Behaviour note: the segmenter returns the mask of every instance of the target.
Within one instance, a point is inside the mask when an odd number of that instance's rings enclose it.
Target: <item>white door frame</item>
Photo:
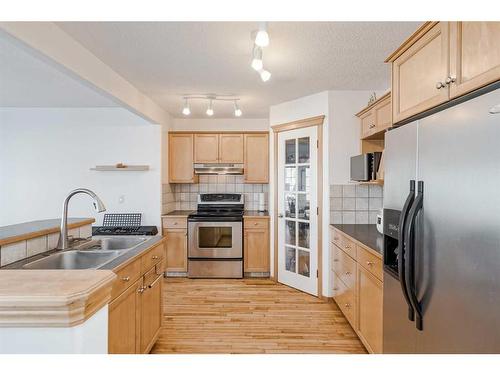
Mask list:
[[[317,289],[318,297],[322,297],[322,276],[323,272],[322,255],[322,241],[323,199],[323,165],[322,161],[323,155],[323,124],[325,116],[323,115],[273,126],[272,127],[274,134],[274,230],[274,273],[273,280],[278,281],[278,219],[278,135],[280,132],[302,128],[313,126],[317,126],[317,138],[318,142],[317,153],[317,204],[318,208],[317,223],[317,255],[318,277],[317,279],[318,285]]]

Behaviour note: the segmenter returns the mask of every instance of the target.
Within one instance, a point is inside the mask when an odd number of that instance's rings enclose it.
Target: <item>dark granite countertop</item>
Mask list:
[[[253,210],[245,210],[244,213],[244,217],[269,217],[269,212],[267,211],[259,212],[261,211]]]
[[[349,236],[358,241],[364,245],[377,252],[381,255],[383,254],[383,235],[377,231],[375,224],[331,224],[331,226],[338,229]]]
[[[49,219],[45,220],[40,220],[5,226],[0,227],[0,245],[4,245],[37,237],[57,232],[59,231],[61,219]],[[68,229],[70,229],[86,225],[93,223],[96,220],[92,218],[68,218]]]
[[[174,217],[181,216],[186,216],[186,217],[191,213],[195,211],[193,210],[175,210],[161,216],[164,217],[170,217],[170,216]]]

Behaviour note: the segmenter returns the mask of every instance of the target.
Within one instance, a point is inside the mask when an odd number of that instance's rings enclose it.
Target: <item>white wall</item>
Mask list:
[[[183,131],[181,130],[190,131],[267,131],[269,128],[269,119],[240,119],[236,118],[232,119],[201,119],[181,118],[177,118],[172,121],[171,130]]]
[[[269,125],[272,126],[302,119],[321,115],[325,115],[323,130],[323,212],[323,244],[328,244],[328,220],[329,206],[328,194],[329,190],[328,142],[329,140],[328,130],[329,116],[329,92],[325,91],[319,93],[276,105],[270,107],[270,118]],[[323,295],[329,288],[329,284],[328,264],[329,258],[327,255],[328,251],[325,251],[328,247],[323,246],[323,278],[322,282],[323,288]],[[271,218],[271,228],[274,228],[274,192],[275,186],[274,173],[271,173],[270,184],[270,192],[269,203]],[[274,233],[272,229],[271,234],[271,273],[274,274],[274,245]],[[270,155],[274,155],[274,144],[272,130],[271,131],[271,151]],[[270,170],[274,171],[274,161],[271,156],[270,165]]]
[[[62,202],[68,192],[77,187],[85,187],[95,191],[106,205],[108,213],[139,212],[143,214],[143,223],[160,226],[161,204],[161,127],[149,124],[141,118],[121,108],[104,108],[70,109],[55,108],[5,109],[0,110],[0,226],[34,220],[60,217]],[[93,212],[90,197],[80,195],[74,197],[70,203],[69,216],[95,217],[98,224],[102,222],[102,215]],[[99,172],[88,170],[95,165],[114,164],[119,162],[150,165],[151,170],[143,172]],[[120,196],[124,196],[124,203],[119,203]]]

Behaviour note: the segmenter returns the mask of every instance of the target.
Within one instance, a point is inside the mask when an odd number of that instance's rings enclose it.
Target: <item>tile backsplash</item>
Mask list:
[[[163,213],[167,213],[174,210],[185,210],[196,209],[197,203],[197,195],[201,193],[240,193],[244,194],[245,204],[245,209],[250,210],[257,210],[259,202],[259,193],[265,193],[266,209],[268,205],[268,184],[244,184],[244,176],[213,176],[203,175],[199,177],[199,184],[163,184]]]
[[[378,185],[356,184],[335,184],[330,186],[330,224],[376,224],[377,213],[383,206],[383,188]]]

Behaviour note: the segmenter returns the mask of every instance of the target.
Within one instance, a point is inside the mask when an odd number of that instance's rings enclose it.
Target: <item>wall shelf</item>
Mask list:
[[[150,169],[149,165],[126,165],[119,163],[121,164],[111,165],[98,165],[92,168],[90,168],[90,170],[97,171],[146,171]]]

